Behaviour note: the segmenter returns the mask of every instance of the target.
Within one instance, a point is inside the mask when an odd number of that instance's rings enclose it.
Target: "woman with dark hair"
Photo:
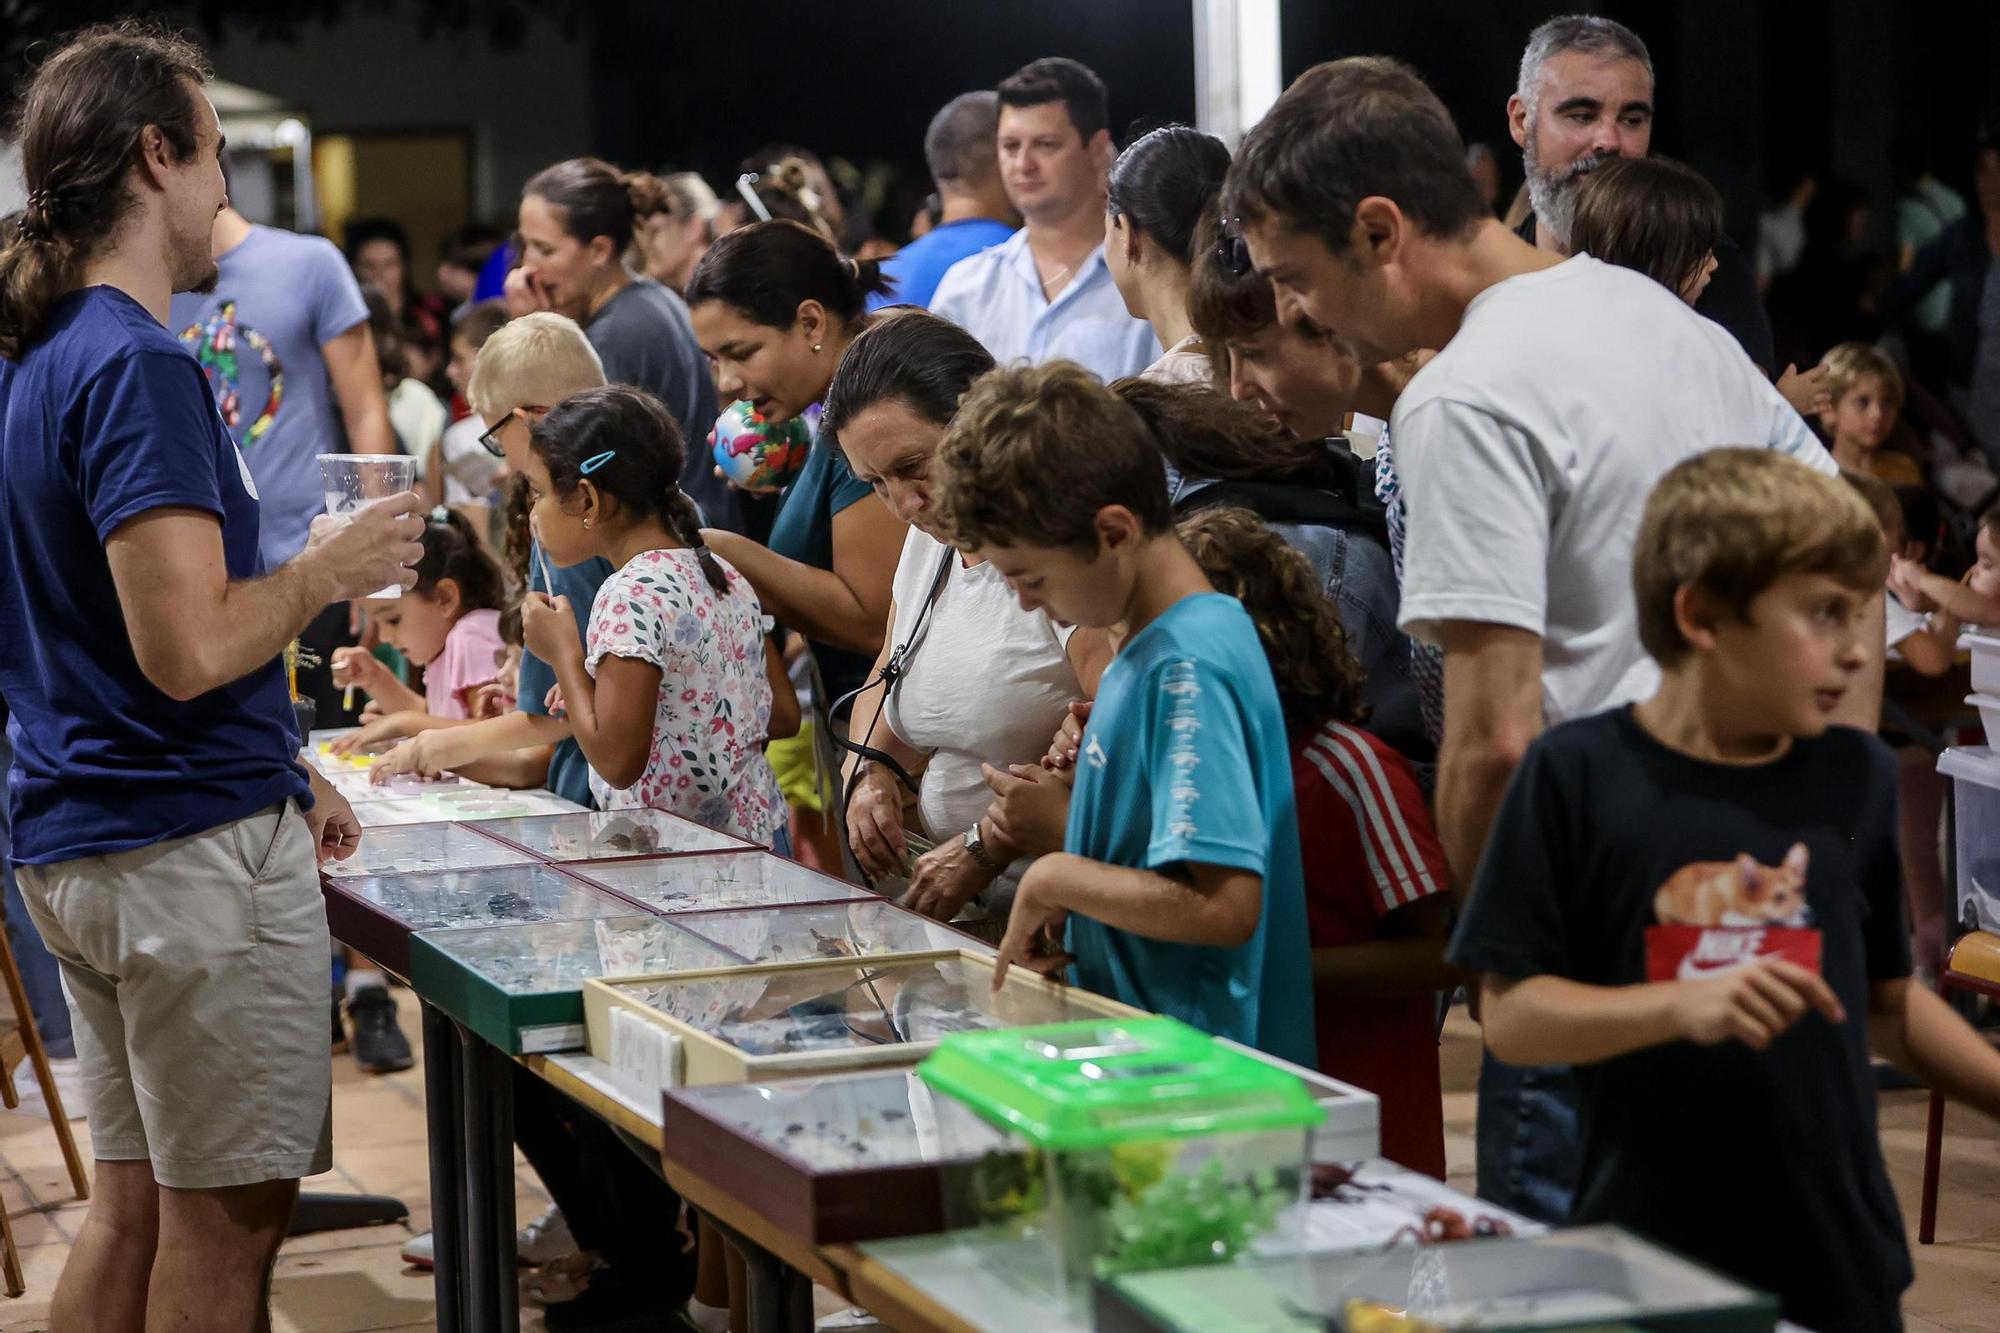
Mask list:
[[[415,284],[408,234],[402,225],[389,217],[350,219],[343,231],[343,252],[359,284],[373,286],[382,293],[401,332],[404,345],[405,375],[427,383],[438,378],[450,309],[442,297],[421,295]]]
[[[1211,382],[1213,371],[1211,357],[1188,315],[1190,276],[1199,224],[1219,193],[1230,164],[1230,152],[1220,139],[1184,125],[1171,125],[1150,132],[1129,146],[1112,165],[1108,179],[1105,257],[1112,277],[1130,314],[1150,323],[1165,353],[1142,373],[1142,377],[1173,382]]]
[[[658,179],[645,172],[625,172],[596,158],[578,158],[544,168],[524,185],[518,216],[523,262],[507,278],[506,293],[511,315],[547,308],[577,321],[598,354],[608,380],[648,390],[666,406],[688,441],[703,441],[716,423],[716,395],[680,295],[630,269],[625,259],[641,224],[655,215],[671,213],[671,197]],[[741,532],[750,520],[740,493],[729,490],[714,475],[701,448],[690,449],[681,483],[711,524]]]
[[[901,768],[866,757],[848,762],[847,832],[856,862],[874,880],[909,879],[904,905],[946,921],[971,905],[977,917],[1003,919],[1025,862],[982,818],[991,798],[982,769],[1034,765],[1072,700],[1092,691],[1111,652],[1104,633],[1059,626],[1040,611],[1025,611],[993,566],[949,548],[930,525],[930,462],[965,391],[995,364],[984,346],[957,325],[924,311],[909,310],[881,318],[847,349],[826,396],[820,435],[910,528],[899,560],[877,675],[894,647],[902,650],[900,675],[875,698],[864,695],[852,734]],[[916,828],[906,828],[904,805],[906,775],[916,772]]]
[[[844,352],[862,326],[865,299],[885,285],[875,262],[843,260],[823,237],[800,224],[781,220],[753,224],[720,237],[696,267],[687,290],[695,331],[724,400],[747,400],[765,420],[814,419]],[[709,532],[711,546],[749,579],[766,611],[808,641],[829,693],[814,700],[820,711],[860,685],[881,641],[903,524],[881,505],[860,503],[871,495],[836,449],[817,439],[778,511],[767,546],[727,532]]]

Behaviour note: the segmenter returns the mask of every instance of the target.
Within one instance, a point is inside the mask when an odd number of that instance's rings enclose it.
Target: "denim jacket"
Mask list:
[[[1411,639],[1397,628],[1400,594],[1391,555],[1379,524],[1358,523],[1347,527],[1264,516],[1269,527],[1311,562],[1338,610],[1350,644],[1366,675],[1363,697],[1371,712],[1366,728],[1418,765],[1427,765],[1435,758],[1435,745],[1425,730],[1411,663]],[[1177,514],[1199,509],[1201,493],[1221,483],[1209,479],[1173,478],[1172,500]],[[1346,455],[1346,443],[1335,440],[1329,445]],[[1373,497],[1352,497],[1374,506]]]

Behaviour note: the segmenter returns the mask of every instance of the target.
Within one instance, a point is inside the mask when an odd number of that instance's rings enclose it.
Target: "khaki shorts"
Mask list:
[[[288,802],[231,824],[147,848],[50,865],[19,867],[18,881],[33,920],[62,969],[88,1105],[94,1155],[103,1161],[150,1161],[156,1181],[172,1188],[203,1189],[303,1177],[331,1167],[330,944],[309,827],[296,806]]]

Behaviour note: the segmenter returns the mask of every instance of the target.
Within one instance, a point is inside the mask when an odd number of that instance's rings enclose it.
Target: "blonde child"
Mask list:
[[[1850,341],[1836,345],[1821,362],[1830,405],[1819,413],[1819,421],[1838,466],[1870,476],[1892,485],[1924,485],[1924,475],[1915,461],[1901,451],[1885,447],[1897,427],[1905,390],[1900,370],[1889,356],[1870,344]]]

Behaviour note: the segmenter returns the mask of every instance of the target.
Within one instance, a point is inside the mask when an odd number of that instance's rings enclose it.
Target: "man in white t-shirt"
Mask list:
[[[1437,819],[1458,885],[1468,886],[1505,786],[1526,747],[1543,726],[1643,698],[1658,678],[1637,636],[1629,564],[1643,504],[1657,479],[1685,457],[1715,446],[1767,443],[1830,473],[1831,458],[1728,333],[1641,276],[1583,256],[1567,260],[1530,245],[1490,218],[1465,167],[1462,142],[1448,112],[1417,75],[1391,59],[1359,58],[1324,64],[1301,76],[1245,141],[1231,173],[1223,212],[1241,232],[1257,270],[1272,279],[1282,320],[1304,315],[1350,341],[1364,365],[1390,360],[1422,347],[1442,349],[1398,398],[1390,426],[1409,517],[1400,624],[1445,650],[1445,728],[1437,792]],[[1482,1194],[1559,1222],[1569,1200],[1561,1162],[1538,1181],[1515,1160],[1489,1165],[1482,1152]]]

